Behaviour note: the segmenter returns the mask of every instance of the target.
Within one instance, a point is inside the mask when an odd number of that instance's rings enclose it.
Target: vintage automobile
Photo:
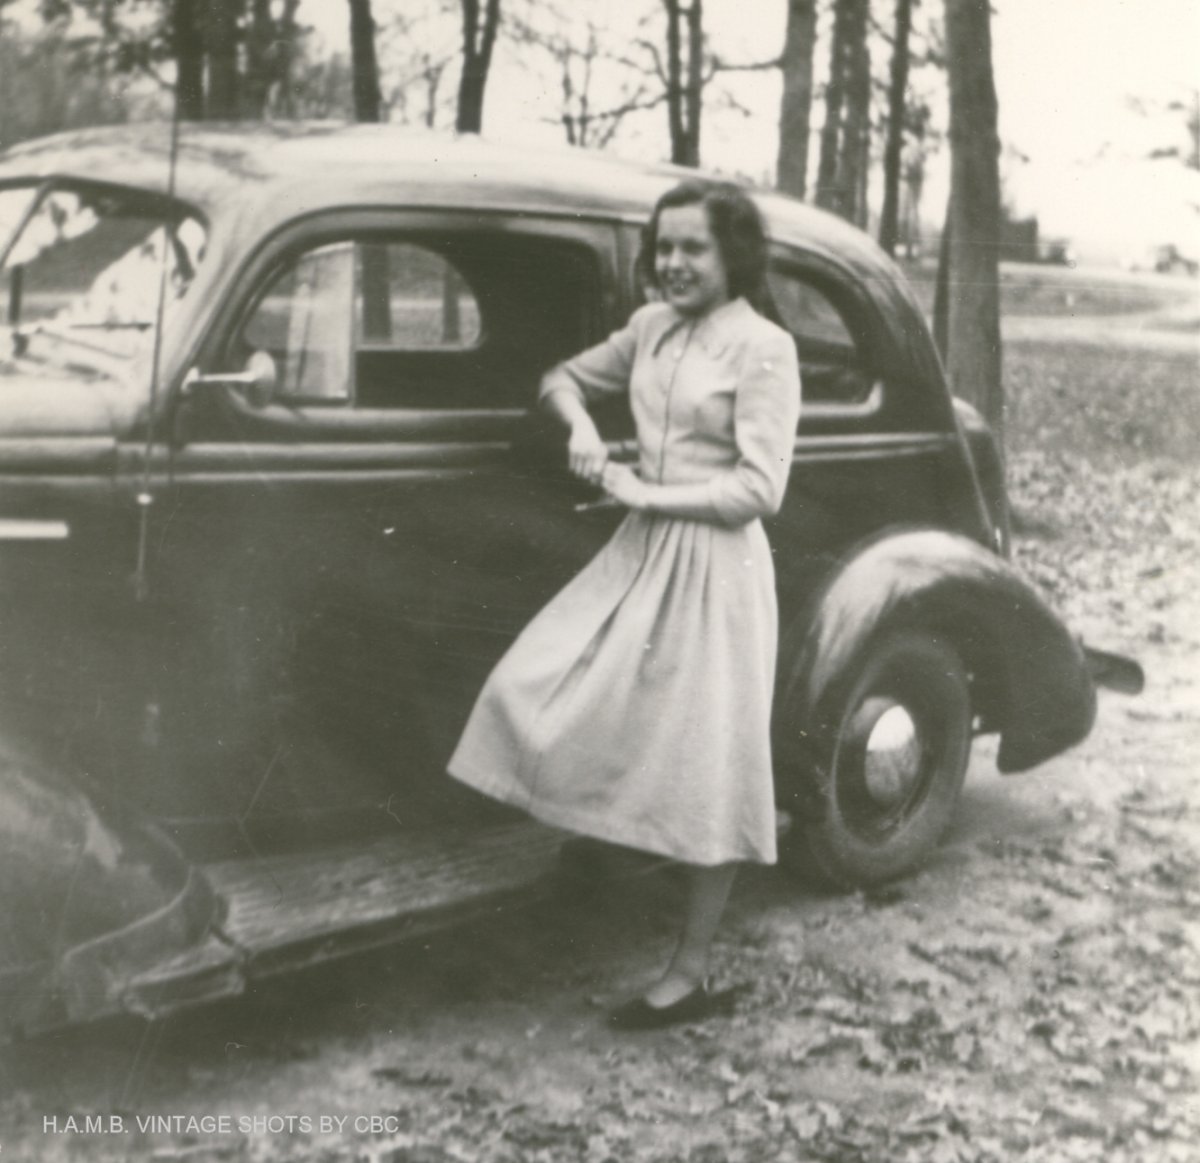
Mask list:
[[[562,438],[533,408],[541,372],[621,324],[644,295],[636,264],[640,230],[657,195],[681,175],[585,154],[525,152],[380,126],[207,127],[146,125],[79,132],[27,143],[0,155],[0,633],[0,988],[6,1029],[24,1032],[125,1011],[151,1016],[244,990],[250,981],[423,931],[547,882],[565,838],[446,779],[443,768],[485,674],[520,628],[611,533],[620,511],[582,506],[596,494],[567,474]],[[789,853],[842,884],[871,884],[906,873],[935,845],[956,806],[973,733],[999,732],[999,768],[1023,771],[1083,739],[1094,720],[1097,663],[1007,561],[1007,506],[997,448],[976,412],[952,398],[920,310],[898,270],[863,233],[804,204],[756,192],[772,233],[769,312],[795,335],[806,393],[787,502],[768,527],[777,565],[782,631],[775,728],[778,795]],[[616,458],[634,455],[629,410],[615,405],[600,421]],[[1136,667],[1108,659],[1107,671],[1136,686]]]

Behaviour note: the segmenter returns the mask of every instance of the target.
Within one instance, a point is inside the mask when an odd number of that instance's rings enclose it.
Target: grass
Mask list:
[[[1039,328],[1035,338],[1025,338],[1028,327],[1005,339],[1003,352],[1008,454],[1013,456],[1028,452],[1079,457],[1104,468],[1117,468],[1160,457],[1182,464],[1200,462],[1200,343],[1189,350],[1177,337],[1200,331],[1200,284],[1196,280],[1101,269],[1092,270],[1025,264],[1001,265],[1001,314],[1007,321],[1063,319],[1062,329]],[[937,264],[927,259],[903,264],[928,316],[932,309]],[[1131,326],[1131,316],[1147,342],[1125,347],[1113,340],[1114,325]],[[1156,345],[1152,336],[1159,331],[1175,340]]]
[[[1184,465],[1200,460],[1200,362],[1195,353],[1094,345],[1076,341],[1048,342],[1040,341],[1008,341],[1004,348],[1004,375],[1007,397],[1008,446],[1010,455],[1030,450],[1074,455],[1101,467],[1124,468],[1147,459],[1164,458]]]
[[[1081,268],[1004,263],[1000,269],[1000,303],[1002,315],[1047,317],[1059,315],[1077,317],[1102,316],[1148,312],[1190,300],[1195,303],[1200,292],[1200,285],[1194,280],[1178,277],[1130,273],[1108,268]],[[916,290],[927,315],[931,313],[936,282],[936,262],[928,259],[901,263],[907,277]]]
[[[1004,371],[1008,410],[1007,453],[1009,496],[1014,510],[1014,556],[1018,565],[1084,638],[1139,656],[1161,644],[1186,653],[1194,632],[1185,624],[1200,582],[1200,345],[1153,341],[1153,330],[1169,331],[1196,301],[1196,284],[1185,280],[1156,280],[1154,301],[1146,307],[1146,282],[1128,288],[1115,281],[1106,301],[1123,305],[1124,312],[1170,311],[1125,344],[1116,311],[1110,328],[1103,321],[1082,329],[1065,319],[1061,328],[1042,328],[1037,338],[1005,341]],[[1042,303],[1044,286],[1023,292],[1010,285],[1009,302]]]
[[[1001,268],[1001,313],[1012,315],[1060,315],[1083,316],[1133,313],[1153,310],[1162,304],[1163,294],[1161,288],[1145,284],[1113,282],[1085,277],[1064,278],[1059,271],[1049,276],[1036,269],[1037,273],[1029,274],[1027,268]]]

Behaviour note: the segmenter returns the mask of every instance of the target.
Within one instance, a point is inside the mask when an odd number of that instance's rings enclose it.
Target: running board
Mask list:
[[[518,893],[527,899],[539,887],[549,887],[566,833],[525,822],[496,829],[388,837],[365,845],[346,845],[326,851],[211,864],[202,869],[215,894],[224,902],[223,921],[198,945],[132,978],[124,996],[129,1010],[154,1017],[185,1007],[240,994],[248,982],[372,949],[450,925]]]

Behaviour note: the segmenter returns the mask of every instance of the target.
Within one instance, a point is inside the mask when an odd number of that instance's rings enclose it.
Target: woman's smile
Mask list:
[[[729,300],[728,278],[718,245],[709,225],[707,210],[701,205],[692,204],[663,209],[658,220],[655,254],[655,273],[661,293],[668,302],[683,314],[700,315]]]

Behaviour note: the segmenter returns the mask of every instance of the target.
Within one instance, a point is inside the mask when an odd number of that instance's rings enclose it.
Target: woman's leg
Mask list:
[[[736,876],[737,866],[734,862],[715,866],[687,866],[687,895],[682,932],[670,963],[664,975],[645,995],[645,999],[651,1006],[660,1007],[669,1005],[689,993],[707,978],[710,949]]]

